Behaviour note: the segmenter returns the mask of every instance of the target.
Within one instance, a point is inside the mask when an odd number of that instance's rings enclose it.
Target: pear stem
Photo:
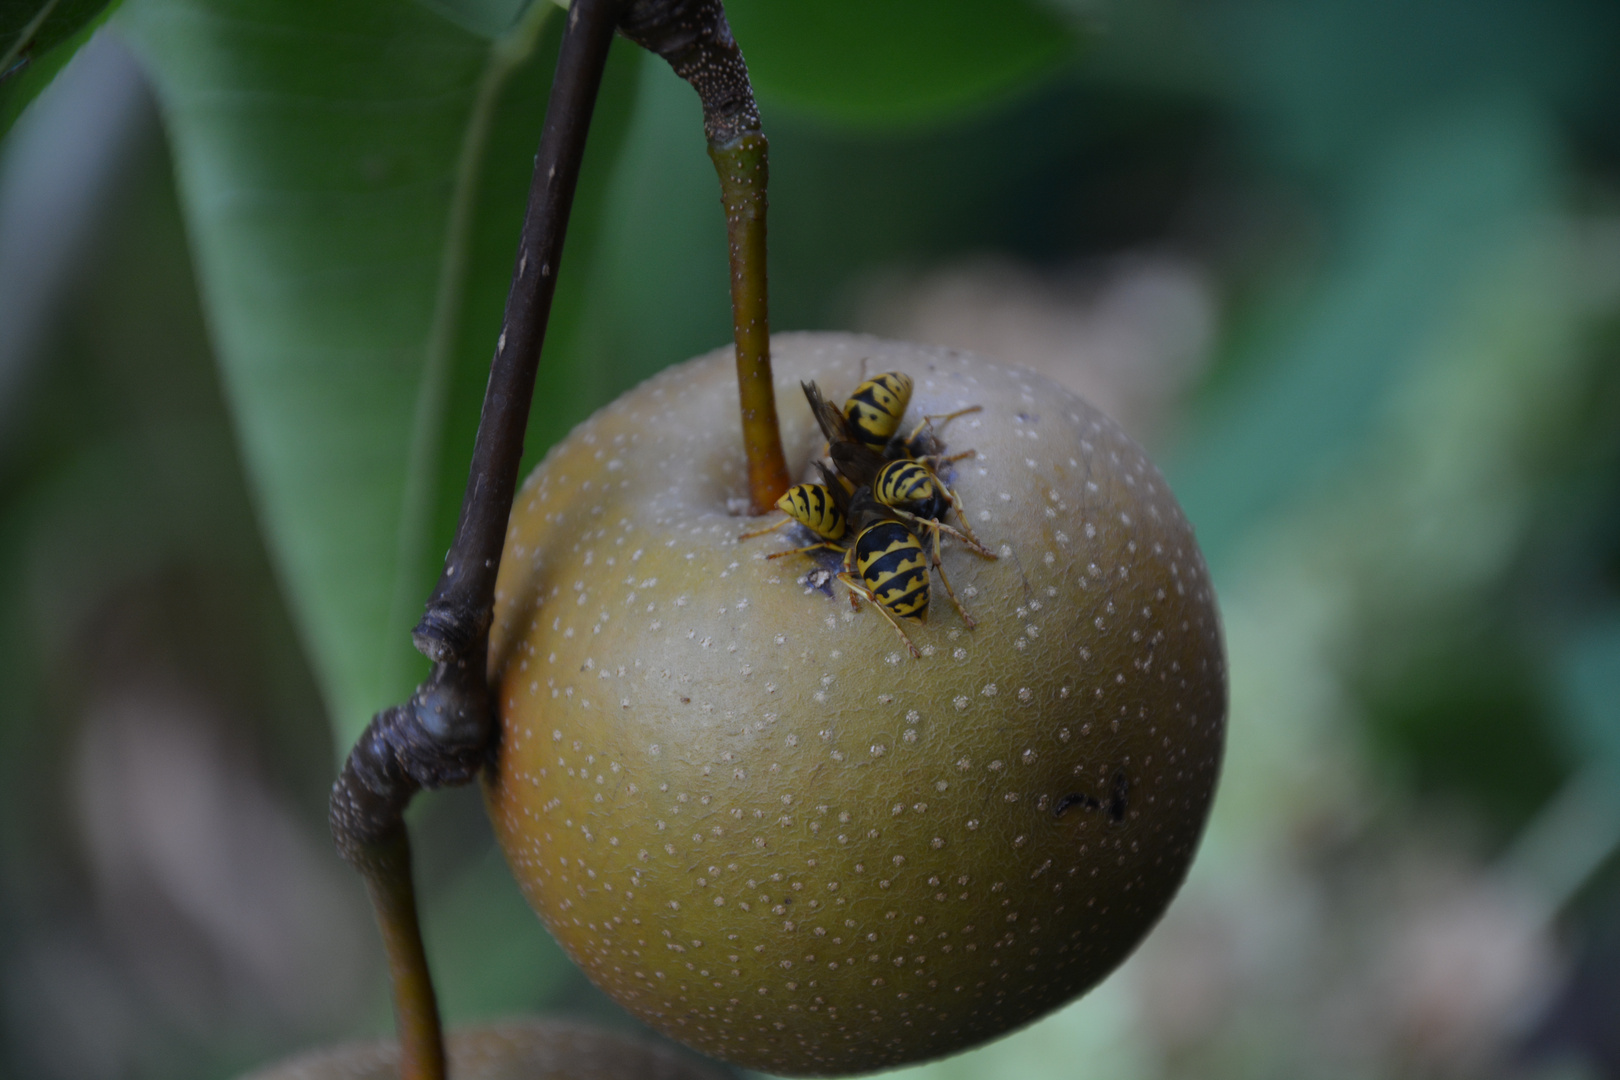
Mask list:
[[[783,451],[775,402],[770,350],[768,310],[766,220],[768,167],[767,142],[762,132],[743,135],[724,146],[710,142],[709,153],[718,173],[727,221],[736,360],[751,513],[766,513],[789,487],[790,479]]]
[[[440,1016],[420,930],[411,866],[411,851],[407,832],[402,824],[385,841],[371,849],[371,857],[361,868],[385,948],[392,987],[396,1029],[401,1052],[400,1080],[446,1080],[446,1061]]]
[[[790,485],[775,404],[769,347],[766,229],[768,163],[766,142],[745,61],[733,38],[720,0],[630,0],[621,19],[621,31],[630,39],[661,56],[697,91],[702,105],[709,152],[718,172],[728,234],[736,361],[751,513],[762,514],[771,508]]]

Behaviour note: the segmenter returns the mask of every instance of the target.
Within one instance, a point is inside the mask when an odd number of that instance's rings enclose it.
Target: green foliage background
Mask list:
[[[1188,903],[1261,910],[1326,865],[1381,881],[1374,849],[1411,849],[1533,881],[1559,941],[1614,942],[1619,811],[1602,778],[1620,775],[1620,242],[1619,17],[1597,0],[1041,3],[732,0],[730,20],[752,67],[772,144],[772,320],[778,328],[843,328],[875,272],[917,273],[991,251],[1050,275],[1144,249],[1185,251],[1205,269],[1220,313],[1211,366],[1179,398],[1157,450],[1204,543],[1224,599],[1234,672],[1232,760]],[[407,640],[453,527],[563,17],[548,0],[123,0],[122,5],[11,0],[0,5],[0,55],[27,63],[0,85],[0,162],[41,144],[42,91],[101,26],[139,61],[154,107],[115,188],[92,205],[98,236],[58,300],[29,375],[0,406],[0,566],[6,596],[0,730],[0,963],[13,993],[0,1018],[2,1075],[218,1076],[315,1040],[380,1028],[386,1014],[372,953],[354,1005],[313,1017],[191,988],[153,994],[153,963],[131,936],[206,955],[174,979],[237,985],[206,932],[159,933],[84,838],[86,730],[129,686],[178,685],[205,702],[319,848],[324,784],[371,712],[405,695],[425,669]],[[595,408],[665,365],[725,342],[728,332],[724,233],[694,97],[664,67],[617,42],[594,127],[528,436],[529,461]],[[1322,951],[1244,995],[1235,1020],[1181,1048],[1134,1032],[1119,980],[1049,1024],[929,1075],[1070,1075],[1079,1054],[1102,1076],[1421,1073],[1397,1038],[1348,1064],[1306,1030],[1298,985],[1332,989],[1336,943],[1364,924],[1345,911],[1322,917]],[[567,1004],[612,1021],[525,910],[465,792],[418,807],[431,946],[452,1021]],[[1555,1065],[1607,1076],[1603,1048],[1529,1026],[1513,1045],[1553,1040]],[[1606,954],[1594,944],[1568,954],[1582,973]],[[101,1041],[52,1056],[81,1027]],[[1566,806],[1589,816],[1556,833]]]

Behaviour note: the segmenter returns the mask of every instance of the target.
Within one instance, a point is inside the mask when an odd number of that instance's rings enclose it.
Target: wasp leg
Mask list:
[[[853,545],[845,549],[845,555],[842,570],[838,578],[848,584],[848,579],[853,577],[853,568],[855,556]],[[856,591],[852,588],[848,592],[852,610],[859,613],[860,605]],[[862,592],[870,598],[870,594]]]
[[[962,524],[961,531],[947,526],[943,527],[966,542],[982,555],[989,558],[997,558],[977,538],[972,531],[964,508],[959,497],[951,486],[946,485],[939,475],[940,467],[971,456],[976,456],[977,450],[971,449],[947,457],[933,456],[919,459],[929,470],[938,485],[956,512]]]
[[[997,558],[977,538],[972,532],[967,516],[960,499],[952,487],[944,485],[942,481],[940,486],[954,509],[962,526],[963,538],[984,555],[990,558]]]
[[[968,613],[956,595],[943,568],[941,557],[941,546],[940,535],[942,531],[954,531],[938,522],[924,520],[919,523],[931,532],[933,537],[932,566],[938,573],[948,595],[967,628],[972,629],[976,626],[976,622]]]
[[[959,540],[971,550],[982,557],[995,561],[999,557],[974,537],[943,522],[935,522],[939,529]]]
[[[767,534],[776,531],[795,519],[788,517],[784,517],[775,524],[765,528],[741,534],[737,538],[739,542]]]
[[[857,593],[867,599],[887,620],[904,641],[913,658],[920,658],[921,654],[894,616],[880,603],[874,595],[854,578],[853,574],[846,571],[839,574],[837,578],[848,587],[853,601]]]
[[[934,526],[964,543],[971,550],[980,556],[994,561],[998,556],[970,534],[942,522],[932,522]],[[961,516],[958,508],[959,517]]]
[[[950,413],[925,415],[908,436],[905,441],[908,445],[927,427],[938,421],[940,426],[959,416],[982,411],[982,405],[973,405]]]
[[[891,508],[892,512],[919,527],[933,531],[945,533],[960,541],[970,549],[982,557],[995,561],[999,557],[973,537],[945,523],[922,517],[913,513],[895,508]]]
[[[769,554],[766,559],[776,559],[800,553],[806,553],[819,550],[844,551],[843,547],[831,542],[821,542],[814,544]]]

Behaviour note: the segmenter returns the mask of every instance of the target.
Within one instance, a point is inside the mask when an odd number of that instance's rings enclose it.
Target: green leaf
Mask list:
[[[340,755],[375,711],[404,697],[426,668],[407,637],[434,578],[466,475],[473,426],[509,278],[561,20],[552,4],[534,4],[518,26],[492,43],[419,5],[391,0],[129,0],[118,21],[148,65],[171,138],[212,336],[264,532],[326,699]],[[635,62],[620,56],[611,69],[587,171],[606,168],[599,149],[613,147],[633,90]],[[560,294],[546,358],[568,354],[573,304]],[[579,275],[594,230],[575,221],[561,280]],[[542,401],[535,424],[556,427],[574,401]]]
[[[422,4],[459,26],[481,36],[496,39],[512,29],[534,0],[417,0]]]
[[[911,125],[940,121],[1001,99],[1051,73],[1074,54],[1079,40],[1072,26],[1052,12],[1027,0],[1002,0],[993,4],[966,0],[731,0],[726,11],[763,107],[779,106],[824,120],[864,127]]]
[[[1611,608],[1600,618],[1583,627],[1559,656],[1557,674],[1565,707],[1562,711],[1566,737],[1584,759],[1601,762],[1620,770],[1620,612]]]
[[[45,53],[61,42],[73,36],[107,7],[108,0],[0,0],[0,74],[9,73],[16,63]]]
[[[24,109],[50,82],[119,5],[117,0],[0,0],[0,138],[4,138]]]

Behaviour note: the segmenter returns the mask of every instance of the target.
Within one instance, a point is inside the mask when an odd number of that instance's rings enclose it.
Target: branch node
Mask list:
[[[734,40],[720,0],[631,0],[620,18],[620,31],[628,38],[665,59],[682,79],[690,83],[699,94],[704,114],[705,133],[711,145],[724,145],[747,133],[761,131],[760,118],[743,57]]]
[[[490,757],[495,725],[484,670],[485,649],[478,649],[473,657],[436,665],[431,675],[406,702],[378,712],[357,741],[332,789],[328,818],[338,850],[348,862],[362,869],[372,860],[371,850],[403,827],[403,811],[417,791],[464,784],[474,779]]]

